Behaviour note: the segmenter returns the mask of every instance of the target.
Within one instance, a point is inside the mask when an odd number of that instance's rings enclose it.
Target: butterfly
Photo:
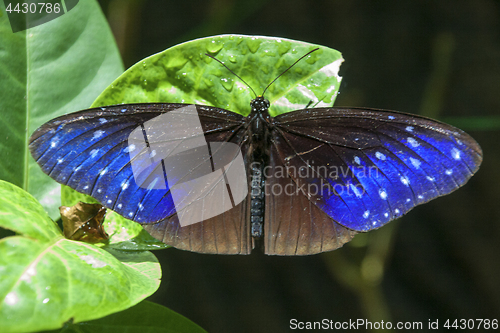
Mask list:
[[[271,117],[269,113],[270,102],[260,94],[250,102],[251,114],[246,117],[228,110],[210,106],[171,103],[153,104],[123,104],[85,110],[56,118],[39,127],[31,136],[29,146],[32,155],[44,172],[58,182],[97,199],[104,207],[111,209],[124,217],[140,223],[154,237],[176,248],[195,252],[225,254],[248,254],[256,247],[261,247],[268,255],[307,255],[338,249],[359,233],[376,229],[403,215],[416,206],[452,192],[465,184],[478,169],[482,161],[482,151],[477,142],[462,130],[429,118],[393,111],[364,108],[344,108],[340,107],[308,108]],[[225,171],[203,185],[200,191],[209,190],[198,199],[199,206],[188,200],[180,210],[174,195],[174,187],[203,176],[202,165]],[[199,131],[187,136],[181,121],[164,122],[155,127],[147,125],[164,115],[197,119]],[[166,172],[165,161],[170,156],[179,156],[183,166]],[[187,148],[179,154],[161,151],[166,143]],[[239,155],[242,161],[242,172],[224,166],[238,160]],[[199,222],[181,226],[183,217],[197,215]],[[203,139],[207,148],[190,148],[189,141]],[[228,207],[221,214],[206,213],[218,205]],[[239,190],[231,192],[231,177],[239,180]],[[217,143],[239,148],[221,154],[222,146]],[[188,196],[199,190],[182,188],[180,192]],[[190,112],[179,111],[191,107]]]

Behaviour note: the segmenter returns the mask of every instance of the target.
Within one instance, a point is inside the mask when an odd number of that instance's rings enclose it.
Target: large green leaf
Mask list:
[[[90,244],[65,239],[59,229],[33,197],[26,192],[12,184],[0,180],[0,226],[15,231],[18,235],[0,239],[0,321],[0,332],[22,332],[58,328],[71,318],[75,323],[99,318],[115,312],[123,310],[139,302],[156,291],[160,283],[161,271],[157,260],[152,253],[145,251],[121,251],[109,248],[105,250]]]
[[[8,180],[35,195],[49,212],[52,217],[58,216],[59,196],[59,186],[43,173],[30,156],[28,149],[28,140],[31,133],[44,122],[62,114],[89,107],[93,100],[117,77],[123,72],[123,66],[111,32],[97,2],[93,0],[79,1],[75,8],[56,19],[25,31],[13,33],[9,24],[7,15],[0,16],[0,125],[2,129],[0,136],[0,179]],[[0,10],[4,12],[4,4],[0,1]]]
[[[130,332],[153,333],[200,333],[207,332],[186,318],[175,312],[163,306],[147,301],[143,301],[135,306],[126,310],[94,321],[75,324],[67,324],[63,329],[50,332],[55,333],[59,332],[63,333],[115,333]]]
[[[143,102],[190,103],[216,106],[228,109],[241,114],[248,114],[250,110],[249,104],[252,98],[251,90],[220,64],[206,55],[207,53],[222,61],[259,93],[281,73],[302,56],[316,48],[320,48],[298,63],[271,85],[265,96],[271,103],[270,112],[274,115],[306,107],[312,101],[313,106],[331,106],[337,94],[341,79],[338,75],[339,67],[343,60],[340,52],[323,46],[280,38],[236,35],[223,35],[194,40],[178,45],[140,61],[129,69],[110,85],[93,103],[94,107],[114,104]],[[123,249],[153,249],[160,245],[147,236],[134,238],[136,244],[123,243]],[[113,219],[124,229],[139,230],[132,222],[114,214]],[[63,188],[63,196],[72,197],[75,192],[68,188]],[[84,195],[76,195],[82,201],[86,200]],[[67,202],[62,201],[66,205],[75,204]],[[107,228],[108,233],[113,233]]]
[[[258,94],[282,72],[302,56],[315,48],[320,48],[297,64],[270,87],[265,96],[271,103],[270,111],[273,116],[281,113],[303,108],[312,101],[314,106],[331,106],[337,94],[341,79],[338,72],[342,59],[340,52],[323,46],[281,38],[256,36],[230,35],[222,35],[194,40],[178,45],[140,61],[129,69],[108,87],[92,105],[99,106],[124,103],[151,102],[204,104],[223,108],[246,115],[250,112],[249,103],[253,97],[250,89],[220,64],[208,57],[207,53],[222,61],[252,87]]]

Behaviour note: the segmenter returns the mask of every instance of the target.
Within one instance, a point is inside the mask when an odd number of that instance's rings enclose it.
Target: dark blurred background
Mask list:
[[[126,67],[154,53],[195,38],[230,33],[284,37],[324,45],[341,51],[346,60],[341,69],[343,81],[336,105],[382,108],[421,114],[445,121],[464,129],[480,143],[484,152],[484,162],[477,175],[463,188],[452,194],[417,208],[404,217],[374,232],[356,236],[353,242],[336,251],[308,257],[268,257],[258,253],[247,256],[222,256],[195,254],[172,249],[155,252],[161,263],[164,275],[160,289],[149,300],[165,305],[189,318],[210,332],[289,332],[292,318],[301,321],[318,321],[325,318],[337,321],[355,320],[423,322],[425,332],[429,319],[444,324],[446,319],[500,319],[500,184],[498,174],[500,159],[498,144],[500,121],[500,2],[493,0],[382,0],[378,1],[244,0],[102,0],[100,4],[113,30]]]

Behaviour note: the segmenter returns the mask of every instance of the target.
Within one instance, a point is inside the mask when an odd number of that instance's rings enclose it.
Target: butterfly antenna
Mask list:
[[[238,78],[252,91],[255,96],[256,98],[257,96],[257,95],[250,85],[239,76],[227,66],[221,61],[218,59],[209,54],[204,54],[206,55],[220,63],[222,65],[234,75]]]
[[[310,51],[301,57],[297,60],[290,66],[284,71],[280,74],[270,83],[268,85],[264,90],[262,94],[263,95],[270,86],[279,78],[305,57],[318,50],[320,48],[317,48]]]

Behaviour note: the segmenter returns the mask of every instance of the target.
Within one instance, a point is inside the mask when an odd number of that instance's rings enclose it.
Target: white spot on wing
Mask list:
[[[379,195],[381,199],[386,200],[387,198],[387,191],[386,193],[385,189],[379,189]]]
[[[416,147],[418,147],[420,145],[414,138],[410,137],[408,137],[407,140],[410,145],[415,148]]]
[[[436,181],[435,180],[435,178],[431,176],[427,176],[426,178],[428,178],[426,179],[432,182]]]
[[[90,154],[91,158],[95,158],[99,151],[99,149],[94,149],[90,151]]]
[[[93,135],[93,136],[92,140],[96,140],[100,138],[105,132],[101,130],[98,130],[94,132]]]
[[[155,188],[156,185],[159,180],[159,176],[156,176],[153,181],[149,184],[147,188],[149,190],[153,190],[151,189]]]
[[[458,149],[454,148],[451,150],[451,154],[452,156],[455,160],[459,160],[461,159],[460,152]]]
[[[406,129],[406,131],[411,132],[413,131],[414,127],[410,126],[407,126]]]
[[[107,123],[107,120],[104,118],[99,118],[99,122],[102,124]]]
[[[354,185],[351,183],[349,185],[353,192],[356,196],[357,198],[361,198],[362,196],[362,192],[358,190],[358,188]]]
[[[357,156],[354,157],[354,162],[359,165],[360,165],[360,158]]]
[[[56,147],[59,141],[59,138],[55,137],[57,138],[53,138],[51,141],[51,144],[50,144],[52,148]]]
[[[137,148],[136,147],[134,144],[130,144],[130,145],[125,148],[124,148],[123,152],[128,153],[133,151]]]
[[[376,152],[375,154],[376,158],[380,159],[381,160],[386,160],[386,156],[382,153],[380,152]]]
[[[404,186],[409,186],[410,182],[408,178],[405,176],[401,176],[400,180],[402,184],[406,185]]]
[[[449,169],[445,171],[446,175],[452,175],[453,171],[452,169]]]
[[[370,213],[370,211],[368,210],[363,213],[363,217],[366,219],[369,217]]]
[[[419,169],[421,164],[421,161],[417,159],[410,157],[410,160],[411,164],[416,168],[414,169]]]
[[[392,120],[396,118],[393,116],[388,116],[388,119]]]

